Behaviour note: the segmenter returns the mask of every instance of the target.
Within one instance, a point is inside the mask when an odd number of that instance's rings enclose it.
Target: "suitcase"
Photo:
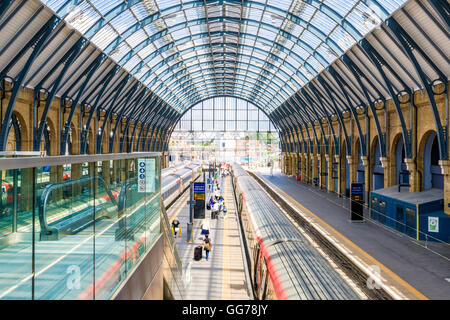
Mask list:
[[[194,260],[198,261],[202,259],[202,250],[203,250],[202,246],[197,246],[196,248],[195,246],[194,253]]]

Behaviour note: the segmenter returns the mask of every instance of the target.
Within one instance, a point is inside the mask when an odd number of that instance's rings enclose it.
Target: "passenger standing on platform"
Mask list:
[[[211,210],[213,207],[215,202],[212,194],[210,197],[209,203],[208,204],[210,208],[209,210]]]
[[[211,251],[212,244],[211,239],[208,238],[208,235],[205,235],[205,239],[203,241],[203,246],[206,253],[206,260],[208,260],[210,251]]]
[[[177,234],[180,228],[179,227],[180,223],[177,217],[176,216],[172,222],[173,233],[175,238],[177,237]]]
[[[209,230],[210,228],[208,218],[206,217],[203,221],[201,225],[201,230],[202,228],[201,235],[205,236],[203,235],[209,235]]]
[[[215,202],[213,207],[212,210],[211,215],[212,219],[216,219],[215,218],[218,213],[220,209],[219,204],[218,202]]]

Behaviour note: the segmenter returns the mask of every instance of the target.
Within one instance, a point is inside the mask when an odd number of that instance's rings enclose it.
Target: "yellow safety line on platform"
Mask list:
[[[279,191],[304,210],[310,214],[319,221],[330,230],[336,234],[340,237],[352,247],[363,255],[372,262],[378,265],[379,267],[393,278],[413,295],[422,300],[429,300],[426,296],[421,293],[416,289],[396,274],[373,257],[350,240],[320,218],[318,216],[302,205],[281,189],[276,186],[265,178],[260,175],[258,175],[263,179],[269,184]]]
[[[173,221],[176,216],[177,218],[177,216],[184,207],[186,204],[183,205],[183,202],[185,201],[180,201],[184,198],[187,197],[185,193],[181,198],[177,200],[177,202],[179,201],[181,205],[178,208],[174,215],[169,219],[169,223],[173,223],[171,222]]]
[[[230,268],[229,260],[230,256],[229,251],[229,246],[224,242],[229,240],[228,237],[228,220],[224,216],[223,231],[223,237],[222,241],[223,245],[222,257],[223,261],[222,280],[222,300],[230,300],[231,296],[230,283],[231,285]],[[229,193],[228,185],[227,183],[224,189],[226,197]],[[227,197],[227,206],[229,198]],[[224,184],[226,183],[224,180]]]
[[[229,257],[230,257],[228,245],[227,244],[223,243],[223,262],[222,281],[222,299],[227,300],[231,299],[230,290],[230,283],[231,279],[230,274]],[[228,238],[228,219],[224,219],[223,240],[223,242],[224,242],[229,239]]]

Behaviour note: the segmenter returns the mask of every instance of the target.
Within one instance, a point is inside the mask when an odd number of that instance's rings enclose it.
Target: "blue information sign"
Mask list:
[[[362,184],[356,184],[354,182],[351,186],[351,193],[362,193],[363,191],[363,189],[364,185]]]
[[[205,184],[203,183],[194,183],[194,193],[205,193]]]
[[[363,203],[364,184],[360,183],[352,183],[351,185],[350,200],[350,220],[353,221],[360,221],[360,222],[364,221],[363,212]]]

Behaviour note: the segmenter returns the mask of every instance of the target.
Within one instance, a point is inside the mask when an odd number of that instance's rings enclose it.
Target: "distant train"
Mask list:
[[[175,173],[179,170],[183,168],[185,168],[192,165],[192,163],[190,162],[185,162],[183,163],[177,164],[173,166],[165,168],[161,170],[161,177],[164,177],[170,174]]]
[[[200,163],[196,163],[189,166],[179,169],[175,172],[171,173],[167,175],[162,178],[163,182],[161,190],[161,194],[164,200],[164,205],[166,208],[179,196],[189,187],[191,181],[195,181],[201,174],[202,170],[200,169],[202,168]]]
[[[317,251],[294,224],[288,219],[284,213],[251,176],[238,164],[233,164],[231,170],[237,203],[239,216],[244,233],[244,241],[247,252],[247,261],[250,271],[254,297],[259,300],[282,299],[319,300],[332,299],[360,299],[353,290],[331,266],[327,260]]]

